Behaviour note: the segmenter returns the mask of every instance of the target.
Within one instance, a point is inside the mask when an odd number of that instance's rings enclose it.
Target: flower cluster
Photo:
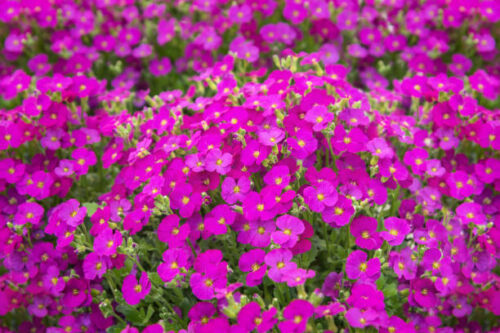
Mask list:
[[[402,0],[364,1],[337,0],[283,1],[242,1],[6,0],[1,16],[0,102],[0,332],[254,332],[337,332],[341,331],[422,332],[496,332],[500,327],[500,282],[497,262],[500,254],[500,63],[498,55],[500,6],[493,0],[447,2]]]

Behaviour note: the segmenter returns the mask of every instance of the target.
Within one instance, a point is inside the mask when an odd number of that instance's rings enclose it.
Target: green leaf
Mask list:
[[[114,325],[107,328],[106,332],[109,333],[118,333],[122,332],[122,331],[126,326],[126,324],[124,323],[120,323],[115,325]]]
[[[87,216],[90,217],[93,215],[98,208],[99,207],[97,203],[90,202],[86,202],[81,205],[87,208]]]
[[[148,275],[149,278],[152,283],[156,285],[164,285],[164,282],[158,274],[157,272],[149,272]]]
[[[144,317],[144,314],[142,314],[135,308],[131,306],[125,304],[121,304],[117,306],[116,310],[124,315],[127,321],[131,322],[133,324],[137,325],[141,325]]]
[[[154,309],[153,305],[150,304],[148,307],[147,312],[142,322],[143,327],[144,326],[147,326],[148,322],[154,313]]]

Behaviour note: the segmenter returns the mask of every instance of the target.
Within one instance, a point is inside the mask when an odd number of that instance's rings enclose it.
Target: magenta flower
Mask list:
[[[75,161],[74,168],[76,175],[83,175],[88,173],[88,167],[96,164],[97,160],[96,156],[94,152],[85,148],[77,148],[72,152],[71,156]]]
[[[109,260],[105,257],[100,256],[94,252],[90,252],[85,258],[83,264],[84,275],[86,279],[91,280],[95,279],[97,277],[101,278],[107,270],[109,264]]]
[[[300,129],[295,135],[294,137],[290,137],[287,139],[287,143],[289,146],[292,156],[300,160],[307,158],[311,154],[315,152],[317,148],[317,141],[310,130]]]
[[[434,286],[431,280],[427,279],[415,279],[417,280],[412,280],[411,285],[411,292],[416,303],[421,306],[425,308],[431,308],[435,307],[438,303],[438,299],[435,292]]]
[[[249,166],[255,164],[260,165],[268,156],[270,152],[270,147],[260,144],[259,141],[253,140],[248,140],[247,145],[242,151],[241,160],[244,165]]]
[[[157,271],[162,280],[166,282],[170,282],[177,276],[181,273],[181,270],[188,270],[190,266],[190,253],[188,249],[184,248],[175,248],[166,250],[163,254],[163,262],[158,266]]]
[[[334,186],[328,181],[322,181],[314,187],[310,186],[304,189],[304,200],[311,210],[315,212],[324,212],[325,208],[334,206],[337,202],[338,198],[338,194]]]
[[[197,256],[194,266],[196,272],[192,274],[189,283],[193,293],[199,300],[208,300],[215,297],[215,290],[216,288],[220,289],[226,287],[227,281],[227,263],[222,261],[222,253],[218,250],[209,250]]]
[[[265,221],[250,221],[242,223],[241,228],[239,232],[237,240],[244,244],[249,244],[253,246],[263,248],[269,246],[271,239],[271,234],[275,231],[276,227],[275,222],[271,220]]]
[[[300,235],[304,232],[305,228],[303,222],[298,218],[294,216],[290,215],[282,215],[276,219],[276,226],[281,230],[275,231],[272,235],[272,240],[283,248],[290,248],[294,247],[298,240]]]
[[[157,233],[159,240],[168,244],[170,248],[180,247],[184,246],[186,240],[190,232],[190,227],[188,223],[184,223],[183,225],[179,225],[180,218],[176,215],[169,215],[162,219],[162,220],[158,227]]]
[[[458,206],[456,209],[457,216],[463,224],[467,225],[471,223],[478,225],[485,224],[487,220],[485,216],[482,211],[482,206],[476,203],[465,202]]]
[[[27,223],[31,223],[33,225],[37,225],[41,220],[44,214],[44,208],[36,202],[24,202],[17,207],[17,211],[14,217],[14,223],[19,225],[23,225]]]
[[[292,256],[292,252],[287,249],[274,249],[265,255],[265,262],[270,268],[268,272],[268,275],[271,280],[278,283],[283,281],[284,275],[286,271],[298,267],[294,262],[291,262]]]
[[[328,126],[332,121],[334,117],[334,114],[328,111],[327,107],[323,105],[317,105],[312,108],[308,111],[307,111],[304,119],[313,125],[313,129],[315,132],[319,132]]]
[[[280,322],[278,326],[281,332],[304,332],[306,328],[307,324],[309,318],[313,316],[314,312],[314,306],[306,300],[294,299],[283,311],[284,321]]]
[[[275,214],[272,210],[276,204],[275,196],[271,195],[266,195],[263,189],[260,194],[256,192],[252,191],[248,193],[244,199],[242,204],[244,217],[251,221],[259,219],[266,220],[273,218]]]
[[[147,295],[148,295],[151,289],[151,283],[146,272],[142,272],[138,282],[135,274],[131,274],[125,277],[123,283],[122,288],[122,292],[124,300],[130,305],[135,305],[139,303]]]
[[[346,260],[346,267],[345,269],[347,277],[354,280],[359,279],[362,281],[365,280],[376,281],[380,276],[380,262],[379,258],[373,258],[368,260],[368,255],[364,252],[359,250],[355,250],[349,254]]]
[[[375,138],[373,139],[367,143],[367,149],[374,155],[380,157],[378,158],[386,159],[386,158],[391,160],[394,155],[393,149],[388,145],[385,139],[381,138]]]
[[[236,180],[231,177],[226,177],[221,185],[221,195],[224,200],[229,204],[233,204],[237,202],[242,202],[246,195],[250,190],[250,181],[248,177],[241,177]]]
[[[475,173],[480,181],[489,184],[500,178],[500,160],[491,158],[485,159],[487,160],[482,160],[474,166]]]
[[[216,235],[224,234],[227,232],[228,226],[232,225],[236,217],[236,213],[227,205],[218,205],[210,211],[205,218],[205,226],[207,230]]]
[[[285,282],[286,283],[288,287],[295,287],[299,285],[304,285],[307,279],[309,279],[315,277],[316,273],[312,270],[308,270],[300,268],[288,268],[283,276],[283,282]]]
[[[168,74],[172,69],[172,65],[169,58],[163,58],[161,59],[157,59],[153,60],[150,62],[150,66],[149,68],[151,73],[155,76],[163,76]]]
[[[428,152],[425,150],[421,148],[414,148],[414,149],[407,151],[404,156],[404,163],[411,167],[414,174],[421,175],[425,172],[426,161],[428,157]]]
[[[232,155],[229,153],[223,153],[220,149],[216,148],[209,151],[205,159],[205,167],[207,171],[212,172],[216,172],[223,175],[227,173],[231,169],[232,159]]]
[[[333,207],[327,207],[322,213],[322,217],[324,221],[328,224],[333,227],[341,227],[349,223],[350,219],[354,213],[354,208],[352,204],[352,200],[340,194],[337,201]]]
[[[262,312],[261,308],[258,303],[254,301],[249,303],[242,307],[238,314],[237,320],[239,325],[247,332],[255,330],[259,333],[269,332],[273,327],[279,320],[275,317],[277,313],[276,308],[272,307],[268,310]]]
[[[395,217],[389,217],[384,220],[384,226],[389,231],[383,231],[379,234],[392,246],[396,246],[401,244],[405,238],[408,233],[410,232],[410,228],[408,222],[404,219],[399,218]]]
[[[60,296],[66,284],[63,278],[59,276],[60,273],[58,268],[55,266],[51,266],[49,267],[48,267],[43,278],[43,283],[46,290],[50,292],[52,295],[56,296]]]
[[[94,250],[96,254],[103,256],[111,256],[115,254],[117,249],[122,243],[122,236],[120,231],[118,230],[113,231],[111,228],[108,228],[103,231],[95,238],[94,243]]]
[[[82,223],[86,215],[87,211],[86,207],[80,207],[80,203],[75,199],[70,199],[60,205],[58,213],[60,218],[69,226],[76,227]]]
[[[374,324],[378,316],[377,312],[372,309],[368,309],[364,310],[354,307],[348,310],[345,314],[345,316],[349,324],[353,327],[359,328],[363,328]]]
[[[351,234],[355,237],[356,245],[364,249],[371,250],[379,249],[382,244],[383,240],[377,231],[377,221],[375,218],[361,215],[353,220],[350,227]]]
[[[285,165],[276,165],[272,168],[266,173],[263,179],[266,184],[269,185],[275,185],[281,188],[284,188],[288,186],[291,179],[289,167]]]
[[[48,306],[52,303],[50,298],[47,296],[37,296],[33,298],[33,303],[28,306],[28,312],[32,315],[36,317],[42,318],[46,316],[48,313]]]
[[[282,141],[285,137],[285,132],[279,128],[277,127],[271,127],[271,128],[264,130],[262,130],[258,132],[259,140],[260,143],[265,146],[272,146],[276,145]]]
[[[26,166],[22,163],[13,159],[8,158],[0,160],[0,179],[4,179],[7,183],[12,184],[16,183],[21,180],[25,172]]]
[[[266,273],[268,267],[264,263],[264,258],[266,254],[264,250],[260,249],[253,249],[241,255],[238,264],[239,269],[243,272],[248,272],[246,279],[246,283],[248,287],[256,286],[262,283],[262,280]]]
[[[200,193],[195,192],[192,185],[183,183],[176,186],[174,190],[170,195],[171,203],[171,208],[179,210],[179,215],[184,218],[188,218],[192,216],[195,210],[199,209],[202,203],[202,199]],[[172,185],[172,181],[170,184],[167,183],[167,185]],[[175,180],[174,183],[175,186]]]

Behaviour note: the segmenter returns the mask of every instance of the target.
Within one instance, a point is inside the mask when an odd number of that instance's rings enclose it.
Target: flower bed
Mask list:
[[[500,241],[500,64],[498,55],[500,8],[496,1],[367,1],[361,6],[355,1],[171,1],[91,0],[7,1],[0,16],[0,37],[4,47],[0,64],[0,319],[0,332],[376,332],[497,332],[500,313],[499,247]]]

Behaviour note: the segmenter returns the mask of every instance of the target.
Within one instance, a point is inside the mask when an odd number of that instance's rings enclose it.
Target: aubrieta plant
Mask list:
[[[4,0],[0,12],[0,222],[0,332],[122,332],[129,333],[360,332],[407,333],[498,332],[500,328],[500,72],[500,2],[493,0],[248,0],[143,0]]]

